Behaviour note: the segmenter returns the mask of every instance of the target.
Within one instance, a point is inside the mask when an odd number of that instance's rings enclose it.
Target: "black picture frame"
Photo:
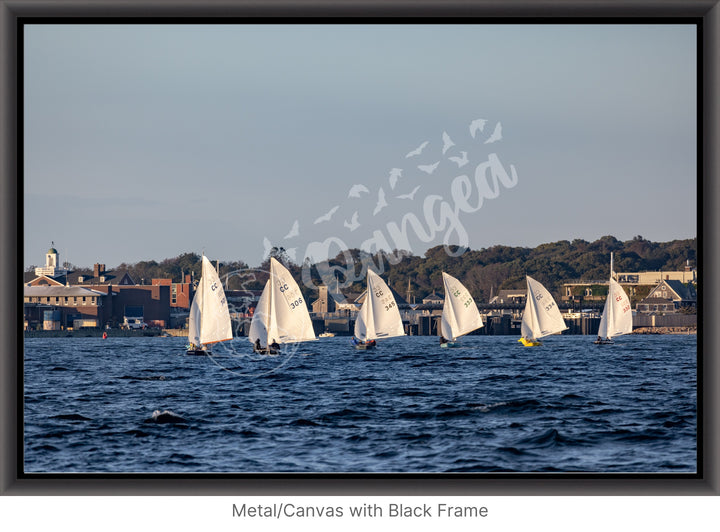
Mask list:
[[[699,187],[698,218],[699,243],[698,262],[700,273],[717,272],[718,190],[718,141],[720,77],[720,0],[631,1],[627,2],[597,1],[508,0],[501,2],[482,0],[461,1],[417,0],[413,2],[353,0],[343,2],[287,0],[256,2],[237,0],[178,1],[136,0],[93,2],[74,0],[48,1],[1,0],[0,5],[0,52],[3,90],[0,105],[2,132],[0,143],[2,218],[2,271],[17,273],[3,292],[0,321],[9,333],[0,352],[0,495],[270,495],[287,494],[308,495],[415,494],[438,495],[720,495],[720,428],[718,334],[714,327],[703,327],[718,316],[716,277],[704,278],[698,328],[698,372],[702,394],[698,397],[699,449],[698,474],[671,477],[648,474],[580,475],[511,474],[494,476],[478,475],[270,474],[107,474],[23,474],[18,458],[22,443],[22,325],[18,310],[22,300],[18,278],[22,276],[22,180],[18,77],[21,70],[21,52],[18,48],[19,27],[30,21],[106,20],[113,17],[117,22],[211,20],[217,17],[246,21],[271,19],[306,22],[323,18],[366,20],[380,16],[397,23],[481,19],[485,22],[569,22],[587,20],[640,23],[655,21],[698,22],[700,28],[699,67],[702,82],[697,89],[701,112],[698,122]]]

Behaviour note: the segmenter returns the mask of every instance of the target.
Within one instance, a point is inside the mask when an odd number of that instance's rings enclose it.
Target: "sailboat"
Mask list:
[[[610,344],[614,343],[612,339],[614,337],[632,332],[632,313],[630,301],[627,295],[619,283],[613,279],[613,256],[611,252],[611,265],[609,287],[608,294],[605,303],[598,331],[598,339],[593,343],[598,344]]]
[[[527,275],[527,292],[526,303],[521,324],[521,337],[518,341],[525,346],[537,346],[543,344],[539,340],[543,337],[558,333],[568,328],[563,319],[556,303],[549,291],[540,283]]]
[[[405,335],[402,321],[397,304],[391,291],[381,277],[369,269],[367,275],[367,287],[365,299],[356,318],[353,341],[356,349],[363,350],[375,348],[375,340]]]
[[[470,293],[460,281],[446,273],[442,272],[445,294],[441,323],[441,347],[455,347],[457,338],[483,326],[481,317],[477,307]]]
[[[279,354],[281,344],[316,340],[311,319],[305,301],[298,285],[286,268],[275,259],[271,257],[270,262],[270,277],[266,283],[251,322],[248,338],[253,344],[253,351],[262,354]]]
[[[208,345],[233,339],[231,322],[226,298],[220,279],[216,270],[212,265],[208,258],[202,255],[201,278],[191,305],[189,318],[188,347],[187,354],[209,354]]]

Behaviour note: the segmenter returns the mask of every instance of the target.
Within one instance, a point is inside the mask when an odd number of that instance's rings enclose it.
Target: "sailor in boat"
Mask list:
[[[359,339],[354,336],[353,335],[352,340],[353,344],[363,346],[374,347],[376,346],[376,342],[374,339],[366,341],[359,340]]]
[[[280,345],[277,343],[275,339],[273,339],[273,342],[269,345],[270,349],[274,350],[278,350],[280,349]]]
[[[188,347],[187,350],[187,354],[195,354],[197,355],[206,353],[204,346],[202,344],[198,345],[195,344],[191,342]]]
[[[441,335],[440,338],[440,343],[441,345],[446,343],[449,341],[446,339]]]

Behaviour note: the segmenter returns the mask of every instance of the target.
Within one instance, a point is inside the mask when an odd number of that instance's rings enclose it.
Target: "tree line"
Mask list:
[[[614,252],[614,268],[615,272],[666,271],[682,270],[688,260],[693,267],[697,265],[697,238],[664,242],[651,242],[638,235],[629,241],[621,241],[612,236],[605,236],[592,242],[580,239],[544,243],[534,248],[497,245],[477,250],[450,248],[451,254],[442,246],[431,247],[420,257],[406,251],[380,252],[372,254],[356,249],[347,250],[331,260],[314,265],[307,260],[302,264],[293,263],[282,248],[273,248],[262,264],[252,268],[242,261],[219,262],[220,277],[227,280],[227,288],[231,290],[261,290],[265,283],[271,255],[285,264],[299,283],[308,301],[317,296],[315,287],[323,283],[334,286],[337,281],[344,293],[364,291],[364,281],[348,284],[351,279],[361,279],[362,268],[368,265],[380,273],[394,290],[405,297],[409,280],[411,294],[417,302],[432,292],[443,294],[441,271],[445,271],[463,282],[477,302],[486,302],[501,289],[521,289],[525,287],[525,276],[530,275],[542,283],[553,293],[558,294],[562,283],[572,280],[603,280],[609,277],[610,252]],[[201,270],[201,256],[195,253],[185,253],[159,262],[152,260],[131,264],[121,263],[114,271],[127,271],[137,283],[144,279],[147,285],[152,278],[170,278],[179,283],[184,275],[193,275],[198,281]],[[327,275],[328,268],[335,272],[347,271],[348,275],[336,274],[330,279]],[[301,279],[313,281],[310,288]],[[93,269],[79,270],[91,274]]]

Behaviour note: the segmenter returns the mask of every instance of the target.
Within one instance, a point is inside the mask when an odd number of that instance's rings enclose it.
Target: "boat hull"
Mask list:
[[[186,355],[191,355],[195,356],[198,355],[200,356],[209,355],[213,354],[210,351],[202,349],[189,349],[186,351]]]
[[[373,350],[377,347],[373,345],[359,344],[355,344],[354,347],[358,350]]]
[[[614,341],[611,339],[600,339],[602,340],[597,340],[593,342],[594,344],[599,345],[609,345],[614,344]]]
[[[253,348],[253,352],[258,354],[269,355],[275,355],[279,354],[280,351],[275,349],[264,348],[256,349],[258,348]]]
[[[525,346],[538,346],[542,345],[542,342],[537,340],[530,340],[523,337],[522,337],[517,341],[523,344]]]
[[[458,347],[458,344],[455,342],[448,342],[444,343],[441,343],[440,346],[442,348],[453,348]]]

